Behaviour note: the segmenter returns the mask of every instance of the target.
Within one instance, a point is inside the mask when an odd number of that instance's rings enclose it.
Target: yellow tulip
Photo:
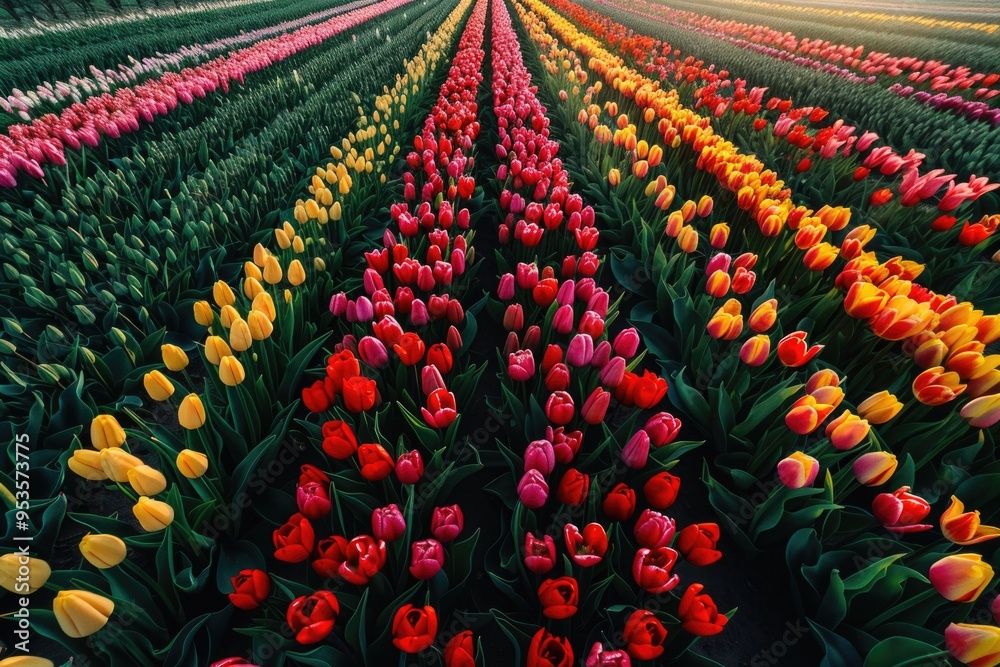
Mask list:
[[[141,496],[133,507],[133,513],[143,529],[148,532],[156,532],[164,529],[174,521],[174,510],[168,503]]]
[[[88,562],[99,569],[106,569],[116,566],[126,558],[127,548],[123,540],[114,535],[106,534],[87,534],[81,539],[79,546],[81,553]]]
[[[301,236],[296,236],[293,240],[291,245],[293,250],[296,254],[300,254],[305,251],[305,247],[304,242]]]
[[[127,471],[127,477],[129,482],[132,487],[139,495],[148,496],[156,495],[162,492],[167,486],[167,481],[163,474],[159,471],[147,465],[139,465]]]
[[[182,427],[190,430],[194,430],[203,426],[206,421],[206,414],[204,406],[199,396],[194,393],[189,393],[182,401],[178,410],[178,419]]]
[[[189,364],[189,360],[186,354],[180,347],[170,344],[161,345],[161,354],[164,365],[171,371],[177,372],[186,368]]]
[[[313,261],[314,269],[318,272],[322,272],[326,270],[326,264],[324,260],[319,257],[315,257]]]
[[[221,381],[228,386],[236,386],[243,382],[245,378],[245,372],[243,366],[235,356],[227,356],[222,358],[219,367],[219,373]]]
[[[91,423],[90,435],[92,444],[96,449],[101,450],[110,447],[120,447],[126,441],[126,434],[114,416],[105,414],[96,416]]]
[[[257,243],[254,248],[253,253],[253,261],[254,265],[260,268],[263,268],[267,257],[270,256],[270,252],[260,243]]]
[[[101,465],[106,476],[113,481],[120,483],[124,483],[129,481],[128,472],[135,467],[143,465],[142,460],[135,456],[121,449],[115,448],[109,448],[101,451],[100,456]]]
[[[262,273],[260,269],[254,262],[248,261],[244,263],[244,274],[246,278],[253,278],[259,281],[262,280]]]
[[[303,283],[306,279],[306,275],[303,267],[301,263],[297,258],[290,263],[288,268],[287,275],[288,280],[293,286],[297,286]]]
[[[282,280],[283,272],[280,264],[275,257],[271,256],[266,259],[263,274],[264,280],[269,284],[277,284]]]
[[[193,309],[196,322],[200,325],[208,327],[212,325],[214,320],[214,315],[211,305],[206,301],[202,300],[195,303]]]
[[[152,400],[159,401],[164,401],[171,397],[175,389],[172,382],[158,370],[154,370],[144,375],[143,380],[144,387]]]
[[[229,343],[231,348],[238,352],[245,351],[251,347],[253,339],[247,322],[241,319],[233,323],[230,330]]]
[[[203,453],[188,449],[184,449],[177,455],[176,464],[178,471],[185,477],[191,479],[195,479],[200,477],[206,473],[208,469],[208,461],[207,456]]]
[[[251,310],[247,317],[246,321],[253,340],[266,340],[271,334],[273,330],[273,326],[267,315],[259,311]]]
[[[227,305],[233,305],[235,302],[235,296],[228,284],[221,280],[218,280],[213,287],[213,297],[216,303],[220,308]]]
[[[291,240],[283,229],[277,227],[274,231],[275,238],[278,245],[282,250],[288,249],[291,245]],[[310,202],[314,203],[311,199]]]
[[[210,336],[206,339],[205,348],[205,355],[207,360],[214,365],[219,365],[222,358],[232,355],[232,351],[224,339],[218,336]]]
[[[85,479],[93,481],[102,481],[108,478],[101,464],[101,453],[93,450],[78,449],[74,451],[72,456],[67,462],[68,467],[75,473]]]
[[[220,321],[225,328],[230,328],[234,322],[241,319],[241,316],[234,306],[228,305],[222,308],[220,312]]]
[[[254,297],[252,305],[252,310],[263,313],[269,321],[273,322],[276,317],[276,312],[273,300],[270,294],[263,292]]]
[[[243,290],[245,295],[252,300],[259,294],[265,291],[264,288],[257,278],[249,277],[244,280],[243,285]]]
[[[897,400],[896,396],[884,390],[873,395],[858,405],[858,412],[862,418],[866,419],[869,423],[878,425],[886,423],[894,417],[903,408],[903,404]]]
[[[0,660],[0,667],[54,667],[54,663],[48,659],[40,657],[27,655],[19,655]]]
[[[331,207],[330,212],[330,218],[334,221],[340,221],[342,216],[342,206],[340,201],[335,201]]]
[[[60,627],[67,636],[74,638],[82,638],[93,634],[105,626],[114,610],[115,605],[113,601],[100,595],[85,590],[64,590],[59,592],[53,602],[53,612]]]
[[[0,557],[0,586],[10,592],[18,594],[31,594],[45,585],[51,574],[51,568],[45,560],[31,557],[18,553],[7,553]]]

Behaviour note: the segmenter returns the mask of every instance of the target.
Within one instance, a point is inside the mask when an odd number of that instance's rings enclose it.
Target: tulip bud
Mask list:
[[[141,495],[137,503],[133,507],[133,513],[143,529],[148,532],[156,532],[164,529],[174,521],[174,509],[165,502],[154,500]]]
[[[215,283],[213,287],[213,297],[218,307],[222,307],[228,305],[232,306],[235,302],[235,296],[228,284],[220,280]]]
[[[862,418],[867,420],[869,423],[879,425],[887,422],[893,418],[903,408],[903,404],[897,400],[895,396],[884,390],[873,395],[858,405],[858,412]]]
[[[105,626],[114,610],[115,606],[113,601],[100,595],[85,590],[65,590],[58,592],[53,602],[53,609],[54,615],[62,631],[71,638],[83,638],[93,634]]]
[[[177,372],[182,370],[188,366],[189,362],[187,355],[181,348],[175,345],[167,344],[161,346],[161,354],[164,365],[171,371]]]
[[[32,594],[46,584],[51,574],[51,568],[45,560],[35,558],[19,553],[12,552],[0,556],[0,587],[12,593],[19,594]]]
[[[207,456],[203,453],[188,449],[184,449],[176,456],[176,466],[179,472],[185,477],[189,479],[196,479],[202,476],[207,472],[209,464]]]
[[[942,596],[953,602],[974,602],[990,584],[994,574],[993,568],[983,558],[980,554],[970,553],[962,553],[950,555],[940,559],[931,566],[928,575],[931,583]]]
[[[178,419],[181,426],[189,430],[194,430],[202,427],[206,421],[206,412],[203,404],[199,396],[194,393],[189,393],[182,401],[178,410]]]
[[[985,666],[997,663],[1000,658],[1000,627],[987,625],[979,625],[960,623],[952,623],[944,630],[945,644],[949,652],[957,659],[964,664]]]
[[[816,459],[800,451],[796,451],[778,463],[777,470],[780,481],[788,488],[797,489],[812,485],[819,473],[819,464]]]
[[[120,483],[124,483],[128,481],[128,472],[133,468],[143,465],[142,460],[119,448],[108,448],[100,452],[100,462],[106,476],[113,481]]]
[[[150,496],[155,495],[163,491],[167,485],[166,479],[161,472],[147,465],[139,465],[127,470],[126,474],[128,481],[134,490],[141,496]]]
[[[825,432],[833,445],[840,450],[848,450],[859,444],[868,434],[870,430],[869,422],[853,414],[849,410],[845,410],[842,414],[828,425]]]
[[[170,398],[173,394],[175,389],[171,381],[157,369],[144,375],[143,380],[143,385],[151,399],[157,401],[164,401]]]
[[[210,304],[206,301],[202,300],[195,303],[193,308],[194,312],[194,316],[197,323],[202,326],[208,327],[212,325],[214,321],[214,314]]]
[[[72,456],[67,462],[68,467],[79,476],[92,481],[100,481],[108,479],[101,463],[101,452],[90,450],[79,449],[74,451]]]
[[[753,367],[757,367],[766,362],[770,351],[770,337],[766,334],[759,334],[746,340],[740,350],[740,359],[749,366]]]
[[[102,450],[111,447],[120,447],[126,441],[126,434],[113,415],[97,415],[91,422],[90,432],[92,445],[98,450]]]
[[[126,558],[127,550],[125,543],[119,537],[108,534],[88,534],[81,539],[79,545],[80,551],[88,562],[99,569],[106,569],[116,566]]]
[[[858,482],[868,486],[878,486],[885,483],[894,473],[898,464],[896,456],[890,453],[882,451],[868,452],[856,459],[852,465],[852,470]]]

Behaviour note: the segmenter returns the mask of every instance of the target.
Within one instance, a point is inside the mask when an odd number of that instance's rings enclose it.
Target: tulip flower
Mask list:
[[[852,465],[852,470],[858,482],[867,486],[878,486],[886,482],[895,472],[898,464],[896,456],[887,452],[877,451],[864,454],[856,459]]]
[[[682,425],[681,421],[669,413],[665,412],[659,412],[648,419],[644,425],[643,429],[649,436],[651,444],[655,447],[661,447],[671,443],[675,440],[679,433]]]
[[[143,385],[150,398],[155,401],[164,401],[170,398],[173,394],[175,390],[171,381],[158,370],[147,373],[143,376]]]
[[[994,626],[957,623],[951,623],[944,631],[946,649],[962,663],[976,667],[994,667],[1000,663],[1000,627]]]
[[[899,411],[903,408],[903,404],[897,400],[895,396],[884,390],[873,395],[858,405],[858,412],[860,416],[871,424],[881,425],[887,422],[897,415]]]
[[[424,473],[424,466],[422,458],[418,450],[412,450],[399,455],[395,465],[395,473],[397,478],[402,484],[413,485],[420,481]]]
[[[81,553],[88,562],[99,569],[106,569],[116,566],[126,558],[127,550],[125,542],[116,536],[108,534],[88,534],[81,539],[79,546]]]
[[[756,333],[763,333],[769,330],[775,322],[777,317],[777,313],[778,301],[773,298],[763,302],[754,309],[749,317],[748,322],[749,327]]]
[[[841,415],[829,423],[824,432],[836,449],[841,450],[848,450],[858,445],[868,434],[870,430],[870,426],[867,420],[862,419],[846,409]]]
[[[455,395],[442,387],[433,391],[427,398],[426,408],[421,408],[421,412],[426,423],[431,427],[442,429],[447,427],[454,422],[458,415]]]
[[[526,533],[523,554],[525,566],[528,570],[536,574],[543,574],[549,571],[554,567],[556,559],[556,548],[554,540],[551,536],[545,535],[541,538],[537,538],[530,532]]]
[[[382,445],[377,444],[362,444],[358,449],[357,453],[362,476],[369,482],[376,482],[382,480],[392,473],[395,463],[392,457]]]
[[[386,546],[384,541],[378,540],[366,535],[362,535],[353,539],[346,545],[343,562],[339,563],[338,574],[351,583],[360,586],[365,585],[386,563]]]
[[[535,361],[531,350],[519,350],[508,355],[508,373],[512,380],[516,382],[525,382],[535,375]]]
[[[188,449],[185,449],[178,453],[175,463],[178,470],[183,476],[189,479],[196,479],[204,475],[208,469],[208,461],[207,456],[203,453]]]
[[[646,369],[642,376],[629,372],[625,373],[622,383],[615,389],[615,399],[626,406],[633,406],[643,409],[652,409],[665,397],[668,387],[667,381]]]
[[[980,525],[980,511],[964,512],[964,505],[957,497],[953,495],[949,506],[941,516],[940,520],[942,532],[945,538],[956,544],[966,546],[994,539],[1000,536],[1000,528]]]
[[[529,645],[526,661],[527,667],[571,667],[574,663],[574,656],[571,644],[568,639],[554,635],[544,628],[540,628],[533,637]]]
[[[991,427],[1000,420],[1000,393],[990,394],[977,397],[965,404],[960,413],[963,418],[967,420],[970,426],[983,429]]]
[[[653,508],[659,510],[666,510],[675,502],[681,483],[680,478],[666,471],[660,471],[644,483],[643,494],[648,504]]]
[[[166,479],[162,473],[155,469],[147,465],[139,465],[125,471],[129,483],[138,494],[144,496],[150,496],[155,495],[163,491],[167,485]]]
[[[324,639],[332,632],[340,612],[339,602],[333,592],[325,590],[315,592],[308,596],[299,596],[290,603],[286,613],[286,622],[295,635],[296,642],[304,645],[318,643]]]
[[[537,592],[543,615],[548,618],[558,620],[569,618],[576,613],[579,603],[579,587],[577,582],[573,577],[564,576],[556,579],[549,579],[542,582]]]
[[[548,398],[545,405],[545,413],[550,422],[558,426],[563,426],[567,424],[572,420],[575,410],[572,397],[566,391],[554,391]]]
[[[271,587],[271,581],[267,573],[259,569],[244,569],[230,579],[233,587],[233,592],[228,594],[231,603],[236,607],[243,610],[251,610],[256,608],[268,597]]]
[[[126,435],[124,431],[113,415],[98,415],[92,420],[90,430],[91,442],[96,450],[101,450],[111,447],[120,447],[125,443]]]
[[[51,574],[51,569],[48,563],[44,560],[27,556],[23,554],[11,552],[0,556],[0,587],[12,593],[20,595],[33,593],[45,585]]]
[[[430,579],[440,571],[444,563],[444,551],[441,543],[434,539],[427,539],[412,543],[410,574],[419,579]]]
[[[651,611],[643,609],[638,609],[631,614],[627,620],[623,632],[626,645],[625,650],[633,659],[643,661],[653,660],[661,656],[664,651],[663,645],[667,636],[667,630]]]
[[[714,523],[702,523],[686,526],[678,535],[676,549],[684,555],[685,559],[695,565],[702,566],[708,565],[717,561],[722,557],[722,553],[716,548],[721,535],[718,525]]]
[[[634,579],[639,586],[648,592],[656,594],[664,593],[674,588],[679,582],[679,576],[673,573],[672,569],[677,559],[678,555],[676,551],[668,547],[659,547],[654,549],[640,548],[637,552],[633,562],[632,572]]]
[[[10,657],[0,660],[0,667],[55,667],[54,663],[49,659],[36,656],[24,655]]]
[[[298,486],[296,490],[296,500],[298,508],[301,514],[310,520],[316,520],[326,516],[330,513],[332,507],[327,484],[315,482],[307,482],[306,484]]]
[[[979,554],[964,553],[946,556],[935,562],[930,568],[928,576],[932,585],[945,598],[953,602],[974,602],[990,584],[994,573],[993,569]]]
[[[549,492],[549,488],[544,476],[538,469],[532,469],[525,472],[518,485],[517,490],[521,503],[530,509],[538,509],[546,502]]]
[[[206,419],[206,414],[204,406],[199,396],[194,393],[189,393],[182,401],[178,410],[178,419],[181,426],[189,430],[195,430],[204,426]]]
[[[434,642],[438,628],[438,619],[436,611],[433,607],[427,606],[419,608],[411,604],[407,604],[400,608],[394,615],[392,626],[392,640],[394,645],[403,652],[415,654],[429,647]]]
[[[758,367],[762,365],[766,362],[770,352],[770,338],[765,334],[759,334],[746,340],[741,347],[739,354],[741,361],[751,367]]]
[[[710,636],[720,633],[728,620],[726,616],[718,613],[717,607],[711,597],[700,592],[704,589],[702,584],[695,583],[688,587],[681,599],[678,608],[678,615],[682,623],[683,629],[697,636]]]
[[[306,517],[301,514],[296,513],[284,524],[274,531],[272,537],[275,550],[275,558],[288,563],[296,563],[304,560],[311,554],[315,541],[315,533],[312,525]]]
[[[958,373],[945,371],[944,367],[938,366],[927,369],[919,374],[914,381],[912,387],[914,395],[921,403],[932,406],[941,405],[954,399],[964,392],[967,385],[961,384]]]
[[[600,524],[590,523],[581,531],[572,524],[566,524],[564,531],[565,546],[572,560],[581,567],[591,567],[601,562],[608,547],[608,539],[604,528]]]
[[[819,471],[819,464],[816,459],[800,451],[796,451],[778,463],[777,470],[779,479],[786,487],[794,489],[802,488],[813,485]]]
[[[445,667],[476,667],[475,650],[475,646],[473,634],[471,630],[465,630],[455,635],[446,645],[444,649],[444,661]]]
[[[431,531],[435,538],[442,543],[446,543],[454,541],[462,531],[464,526],[464,516],[458,504],[444,507],[436,507],[433,512],[431,526]]]
[[[161,354],[164,365],[171,371],[176,372],[183,370],[188,366],[189,360],[185,352],[178,346],[169,344],[161,345]]]
[[[631,518],[636,508],[636,495],[634,490],[629,487],[624,483],[619,483],[606,495],[602,505],[603,512],[609,517],[620,522],[624,522]]]
[[[53,612],[60,627],[65,634],[72,638],[82,638],[94,634],[106,625],[115,608],[114,602],[106,597],[85,590],[63,590],[58,592],[53,602]]]
[[[67,466],[75,473],[85,479],[93,481],[100,481],[108,479],[108,477],[104,470],[101,460],[101,451],[79,449],[74,451],[71,457],[67,462]]]
[[[802,331],[798,331],[787,335],[780,340],[777,346],[777,354],[783,365],[790,367],[799,367],[809,362],[825,346],[821,345],[814,345],[809,347],[805,340],[807,333]]]
[[[194,303],[193,307],[195,320],[199,325],[207,327],[211,326],[214,322],[214,315],[210,304],[206,301],[199,301]]]
[[[638,349],[640,341],[638,333],[636,329],[630,327],[621,331],[615,338],[613,344],[614,353],[627,359],[634,357]]]
[[[929,513],[931,508],[929,503],[921,497],[909,493],[910,486],[903,486],[893,493],[881,493],[873,500],[873,513],[875,517],[887,530],[900,534],[926,531],[933,527],[929,524],[919,524]]]
[[[388,365],[389,361],[388,351],[383,343],[378,338],[370,336],[364,336],[358,343],[358,352],[359,356],[364,363],[373,368],[380,369]]]
[[[348,423],[340,420],[331,420],[324,423],[322,430],[322,447],[325,454],[337,460],[344,460],[353,456],[358,449],[358,443],[353,430]]]
[[[708,322],[707,331],[713,339],[734,340],[742,332],[743,322],[740,302],[735,299],[730,299],[716,311]]]
[[[343,380],[343,394],[344,406],[349,412],[358,413],[369,410],[375,405],[378,394],[375,381],[361,376],[354,376]]]
[[[129,481],[128,472],[134,468],[144,465],[141,459],[130,454],[122,449],[116,448],[108,448],[101,451],[99,456],[101,465],[107,478],[119,483],[125,483]]]
[[[613,649],[605,650],[601,642],[595,642],[585,661],[585,667],[632,667],[631,659],[625,651],[620,649]]]
[[[574,468],[570,468],[563,475],[560,480],[557,490],[557,497],[560,502],[566,505],[574,507],[582,505],[586,502],[590,487],[590,477]]]
[[[639,516],[633,530],[637,543],[642,547],[649,549],[656,549],[669,545],[673,539],[677,525],[673,519],[653,510],[646,509]]]

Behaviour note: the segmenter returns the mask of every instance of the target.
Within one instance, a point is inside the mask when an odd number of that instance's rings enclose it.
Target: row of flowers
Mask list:
[[[750,549],[741,533],[764,536],[767,530],[781,525],[781,540],[788,540],[789,565],[794,568],[817,563],[798,544],[812,539],[820,549],[812,517],[837,511],[844,502],[865,502],[856,495],[857,485],[899,485],[896,491],[875,496],[870,519],[892,533],[904,535],[932,530],[925,520],[941,490],[910,493],[913,476],[885,446],[908,448],[891,430],[874,428],[903,415],[910,416],[906,425],[894,420],[894,428],[926,443],[937,442],[944,425],[917,421],[926,413],[906,407],[887,391],[877,393],[842,413],[846,387],[836,365],[852,367],[854,358],[874,359],[854,346],[849,349],[809,344],[804,330],[782,336],[771,355],[771,336],[760,333],[788,322],[769,288],[761,293],[747,277],[758,260],[763,264],[774,245],[755,243],[754,254],[742,254],[735,262],[721,250],[728,249],[732,221],[713,224],[703,270],[695,268],[698,232],[692,229],[697,220],[720,212],[728,218],[738,206],[714,207],[709,196],[696,203],[692,199],[666,217],[666,238],[647,235],[640,221],[622,223],[635,245],[630,248],[647,268],[656,298],[636,308],[646,339],[662,362],[698,368],[697,385],[688,384],[682,370],[672,381],[671,396],[715,442],[719,470],[732,476],[722,482],[707,476],[716,507],[731,533]],[[980,525],[978,512],[966,512],[959,498],[976,498],[975,485],[956,485],[951,505],[940,514],[941,533],[946,541],[924,560],[912,559],[909,566],[925,572],[932,586],[918,591],[929,610],[940,605],[940,599],[969,602],[992,588],[993,572],[979,553],[949,554],[949,544],[974,545],[994,538],[995,528]],[[615,133],[586,130],[594,144],[615,141],[597,152],[599,169],[588,166],[579,172],[594,190],[593,174],[609,169],[607,207],[618,211],[616,201],[630,202],[645,189],[644,218],[654,220],[656,210],[669,211],[677,189],[661,176],[646,183],[647,169],[634,169],[651,150],[647,132],[638,141],[626,116]],[[566,100],[583,93],[583,104],[594,104],[601,90],[595,83],[582,92],[573,85],[589,72],[575,72],[573,51],[556,47],[542,22],[531,34],[543,51],[543,67],[549,58],[569,65],[548,69]],[[994,664],[992,645],[998,632],[995,626],[957,623],[944,628],[946,647],[963,662]],[[738,338],[743,328],[742,305],[733,297],[713,314],[711,300],[726,297],[729,290],[759,294],[747,322],[756,334],[727,351],[709,348],[688,333],[700,318],[713,339]],[[542,3],[528,3],[555,34],[571,35],[572,44],[591,57],[590,66],[600,72],[594,56],[601,47],[573,32],[571,26]],[[617,102],[626,103],[633,92],[619,67],[609,101],[579,119],[597,129],[605,112],[612,121],[622,118]],[[950,399],[949,388],[935,385],[922,373],[911,386],[916,399],[930,406]],[[971,425],[985,429],[999,418],[994,395],[965,408]],[[764,489],[766,500],[754,502],[749,517],[739,493]],[[828,493],[838,506],[802,505],[797,499]],[[796,285],[795,273],[782,262],[768,262],[769,267],[782,268],[778,284]],[[852,392],[879,380],[849,371]],[[632,277],[623,284],[640,295],[649,296],[651,286]],[[791,384],[788,370],[814,368],[802,385]],[[828,419],[823,438],[808,440],[801,450],[797,437],[815,432]],[[667,143],[665,165],[691,170],[691,162],[676,162]],[[831,329],[813,305],[816,332]],[[875,571],[863,559],[856,577],[868,577]],[[772,486],[766,461],[775,462],[778,486]],[[864,451],[870,441],[878,447],[852,460],[843,453]],[[972,336],[991,337],[991,319]],[[734,264],[742,272],[741,287],[729,272]],[[814,487],[824,469],[829,470],[822,490]],[[837,328],[848,341],[858,335],[843,326]],[[818,578],[807,579],[819,591],[827,590]],[[620,264],[616,275],[629,276],[628,264]],[[754,433],[746,449],[735,442]],[[836,539],[836,531],[822,534],[824,541]],[[970,308],[962,307],[948,317],[959,317]],[[706,375],[698,367],[710,355]],[[572,117],[577,102],[572,100],[567,116]],[[748,466],[735,457],[751,456]],[[796,319],[811,311],[797,309]],[[662,337],[677,341],[668,348]],[[926,457],[917,466],[918,470],[930,462]],[[746,475],[753,475],[754,483],[747,486]],[[742,387],[736,395],[725,388]],[[623,162],[634,168],[618,171]],[[960,438],[951,419],[950,431]],[[730,396],[720,403],[720,391]],[[725,419],[722,432],[715,423]],[[949,437],[937,450],[946,450]],[[790,408],[784,401],[797,397]],[[881,608],[892,604],[881,598]]]
[[[185,45],[173,52],[144,57],[140,61],[131,56],[128,62],[103,70],[93,65],[88,68],[90,75],[70,76],[67,80],[45,81],[26,92],[14,88],[4,97],[0,95],[0,110],[25,122],[47,113],[53,113],[72,103],[80,103],[91,96],[106,93],[110,94],[119,87],[133,85],[138,81],[191,67],[210,58],[217,53],[235,47],[254,43],[266,38],[288,32],[309,24],[324,21],[334,16],[371,4],[371,0],[355,0],[346,4],[315,12],[300,18],[286,21],[201,44]]]
[[[65,151],[97,146],[103,137],[118,138],[121,134],[137,131],[142,123],[150,123],[157,116],[165,115],[181,104],[188,104],[217,90],[228,92],[231,80],[243,83],[246,76],[318,44],[344,31],[406,4],[410,0],[385,0],[313,25],[309,25],[279,36],[263,40],[200,65],[155,77],[135,86],[119,88],[114,92],[88,98],[84,103],[74,103],[60,113],[43,116],[27,124],[16,124],[8,127],[6,135],[0,135],[0,187],[11,188],[15,186],[21,173],[37,179],[44,178],[43,164],[65,165]]]
[[[610,332],[617,312],[608,292],[599,285],[602,260],[596,252],[599,236],[593,208],[570,190],[569,177],[559,158],[559,143],[550,136],[549,122],[522,59],[521,48],[503,2],[493,3],[492,91],[498,129],[497,144],[501,254],[509,272],[501,276],[498,297],[507,339],[503,352],[508,364],[502,376],[506,409],[513,414],[538,414],[512,427],[509,443],[526,442],[523,450],[502,449],[518,480],[519,506],[514,509],[514,545],[524,544],[519,563],[508,574],[537,585],[544,618],[578,620],[569,624],[551,622],[531,633],[529,618],[503,617],[512,634],[523,628],[530,636],[527,664],[566,667],[580,654],[588,663],[621,665],[682,655],[694,637],[719,634],[728,620],[699,583],[681,584],[677,563],[706,566],[720,559],[718,525],[694,522],[678,532],[675,519],[665,512],[674,504],[682,480],[665,470],[679,453],[698,444],[675,441],[682,424],[667,412],[654,412],[666,395],[668,382],[640,366],[639,335],[633,327]],[[601,624],[603,637],[622,637],[609,647],[593,626],[595,607],[621,609]],[[603,583],[629,577],[639,593],[607,592]],[[565,548],[571,564],[557,577],[558,540]],[[578,519],[598,515],[602,519],[578,526]]]

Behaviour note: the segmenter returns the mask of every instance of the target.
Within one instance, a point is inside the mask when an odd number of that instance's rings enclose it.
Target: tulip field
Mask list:
[[[0,476],[0,667],[647,667],[995,667],[1000,659],[1000,242],[1000,10],[988,2],[906,4],[780,0],[218,0],[154,2],[0,1]]]

